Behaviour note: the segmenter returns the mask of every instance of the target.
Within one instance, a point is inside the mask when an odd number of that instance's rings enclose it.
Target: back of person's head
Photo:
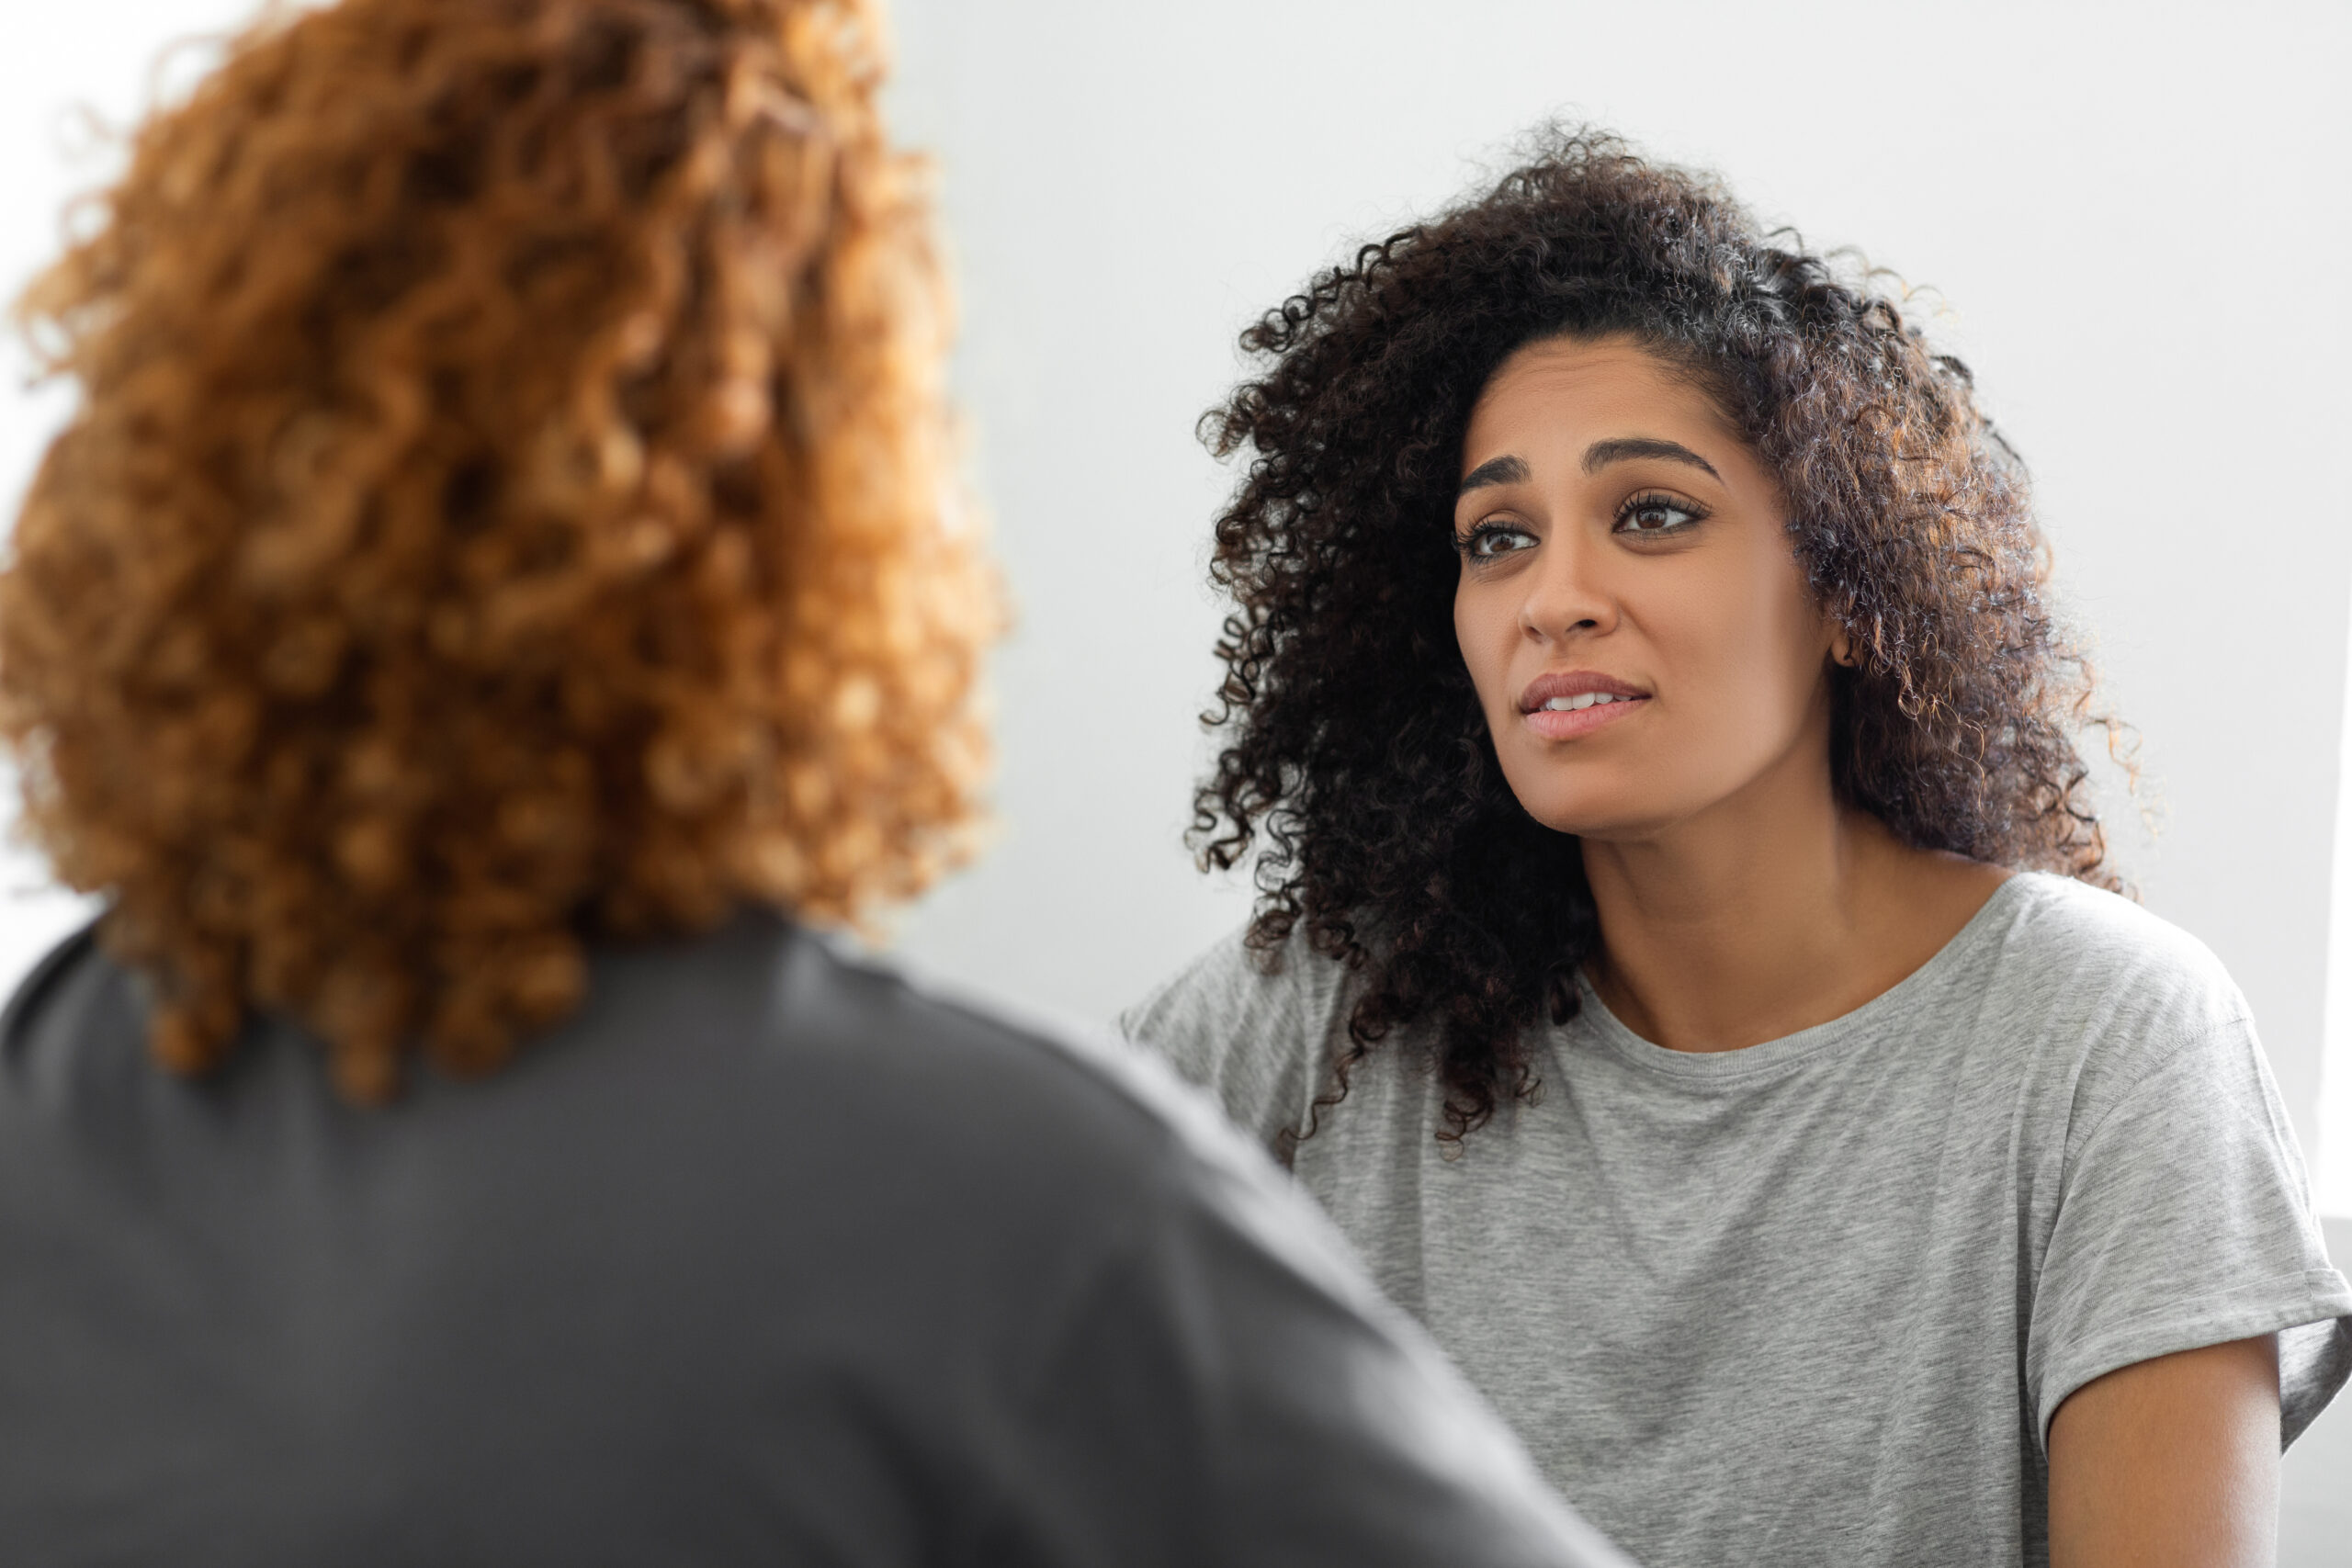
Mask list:
[[[154,981],[153,1048],[182,1071],[222,1062],[255,1008],[293,1015],[327,1041],[345,1093],[384,1097],[413,1052],[455,1073],[486,1071],[582,997],[584,939],[695,931],[750,900],[837,922],[914,893],[963,852],[985,753],[971,689],[996,603],[972,539],[953,523],[940,378],[947,317],[921,170],[887,144],[877,116],[881,18],[868,0],[345,0],[326,9],[266,17],[188,99],[144,125],[94,225],[26,295],[18,313],[47,367],[75,383],[81,401],[30,486],[0,587],[0,728],[22,765],[27,828],[68,885],[106,896],[108,942]]]

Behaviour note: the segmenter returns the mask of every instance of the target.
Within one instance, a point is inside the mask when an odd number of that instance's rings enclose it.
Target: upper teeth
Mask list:
[[[1632,697],[1595,692],[1549,699],[1542,705],[1545,711],[1577,711],[1591,705],[1617,701],[1631,701]]]

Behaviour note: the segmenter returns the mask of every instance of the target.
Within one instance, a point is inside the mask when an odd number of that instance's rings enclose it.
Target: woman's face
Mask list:
[[[1794,557],[1778,486],[1708,397],[1629,340],[1539,342],[1519,351],[1496,372],[1474,410],[1464,443],[1453,531],[1463,558],[1453,612],[1457,637],[1509,783],[1530,815],[1552,829],[1603,840],[1644,839],[1740,796],[1768,779],[1815,774],[1826,788],[1829,721],[1827,660],[1845,645],[1814,601]]]

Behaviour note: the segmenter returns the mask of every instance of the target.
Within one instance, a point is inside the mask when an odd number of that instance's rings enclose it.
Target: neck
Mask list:
[[[1701,816],[1639,837],[1584,840],[1584,865],[1599,913],[1602,946],[1587,968],[1606,1006],[1639,1035],[1669,1048],[1703,1052],[1737,1049],[1792,1033],[1851,1010],[1897,983],[1948,942],[2007,874],[1976,863],[1908,848],[1871,815],[1838,804],[1830,789],[1826,745],[1805,750]]]

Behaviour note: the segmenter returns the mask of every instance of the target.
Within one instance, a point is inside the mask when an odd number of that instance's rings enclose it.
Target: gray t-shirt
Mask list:
[[[768,917],[749,915],[705,940],[597,953],[582,1011],[483,1082],[424,1081],[398,1106],[356,1111],[331,1096],[315,1041],[266,1021],[223,1075],[190,1084],[148,1063],[141,986],[83,937],[58,950],[0,1018],[0,1559],[12,1568],[747,1565],[1346,1563],[1601,1568],[1623,1561],[1574,1520],[1427,1339],[1372,1292],[1322,1218],[1204,1103],[1136,1054],[930,998]]]
[[[2240,993],[2200,944],[2124,899],[2052,876],[2018,875],[1924,967],[1855,1012],[1788,1037],[1725,1054],[1679,1054],[1635,1037],[1586,988],[1580,1016],[1538,1041],[1539,1102],[1507,1106],[1451,1158],[1435,1138],[1442,1098],[1418,1033],[1399,1031],[1353,1068],[1349,1094],[1295,1149],[1295,1169],[1396,1301],[1423,1321],[1587,1517],[1649,1568],[2045,1563],[2047,1429],[2062,1400],[2103,1372],[2169,1352],[2281,1330],[2284,1440],[2302,1430],[2352,1369],[2352,1291],[2326,1260],[2303,1169]],[[1212,952],[1123,1019],[1264,1143],[1304,1126],[1357,994],[1349,971],[1295,939],[1277,975],[1261,975],[1235,939]]]

